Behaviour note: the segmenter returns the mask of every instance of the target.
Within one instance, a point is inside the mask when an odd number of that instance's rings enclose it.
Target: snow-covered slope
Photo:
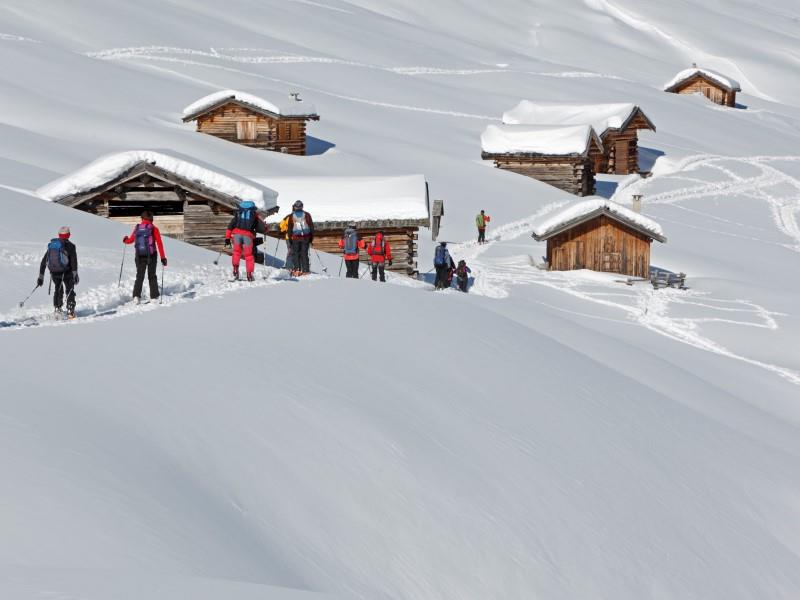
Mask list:
[[[368,0],[64,2],[7,0],[0,15],[0,332],[3,372],[0,418],[0,596],[29,600],[63,595],[97,600],[151,597],[301,598],[318,596],[379,599],[573,598],[795,598],[799,593],[800,354],[800,284],[793,276],[800,250],[800,111],[797,107],[798,10],[794,2],[680,2],[509,0],[502,5],[463,1]],[[391,278],[387,285],[338,279],[339,257],[311,255],[317,275],[291,282],[280,269],[283,247],[253,286],[231,284],[211,253],[168,240],[164,303],[135,308],[126,302],[132,281],[130,254],[117,287],[125,227],[40,200],[31,191],[105,154],[142,148],[249,178],[423,175],[446,208],[441,237],[474,269],[472,294],[430,293],[430,282]],[[480,133],[524,97],[539,102],[634,103],[655,122],[658,132],[641,132],[642,166],[654,171],[648,180],[603,178],[598,191],[628,206],[632,192],[644,194],[644,213],[662,226],[669,243],[653,245],[654,266],[688,274],[689,291],[658,290],[605,273],[550,273],[534,268],[545,248],[530,237],[533,226],[574,202],[574,196],[480,161]],[[244,89],[268,99],[299,91],[322,118],[309,126],[311,157],[253,151],[196,132],[180,119],[184,105],[223,89]],[[50,300],[41,288],[21,311],[15,305],[31,290],[46,241],[69,223],[82,260],[78,319],[68,324],[45,320]],[[743,111],[660,91],[661,83],[694,61],[740,81]],[[486,246],[473,243],[474,214],[483,207],[492,217]],[[426,271],[433,243],[420,235],[421,264]]]

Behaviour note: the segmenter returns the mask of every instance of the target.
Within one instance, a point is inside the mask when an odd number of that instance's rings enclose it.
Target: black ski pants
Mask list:
[[[478,243],[485,243],[485,232],[486,232],[485,228],[479,228],[478,231]]]
[[[346,268],[346,277],[358,279],[359,277],[359,259],[349,259],[345,260]]]
[[[459,290],[466,293],[468,289],[468,276],[464,276],[464,277],[459,276],[458,278],[457,276],[457,282]]]
[[[150,256],[135,256],[136,273],[136,277],[133,290],[133,298],[140,298],[141,296],[145,272],[147,272],[149,285],[150,299],[156,299],[160,295],[159,291],[157,273],[157,253]]]
[[[379,273],[381,283],[382,282],[385,282],[385,263],[381,262],[373,262],[371,266],[371,276],[373,281],[376,281]]]
[[[309,253],[310,243],[308,239],[292,239],[292,253],[294,264],[294,269],[298,270],[304,273],[310,272],[309,257]]]
[[[435,285],[436,289],[443,289],[447,287],[447,281],[449,269],[447,265],[441,266],[436,266],[436,278]]]
[[[52,280],[54,287],[53,302],[55,309],[61,309],[63,305],[65,290],[66,292],[66,307],[68,312],[73,312],[76,305],[73,274],[70,270],[63,273],[51,273]]]

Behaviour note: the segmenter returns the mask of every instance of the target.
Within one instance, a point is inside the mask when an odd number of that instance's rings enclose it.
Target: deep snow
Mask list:
[[[26,600],[71,596],[94,600],[171,597],[281,598],[317,592],[340,598],[399,599],[525,598],[706,599],[796,598],[799,592],[800,376],[797,259],[800,248],[800,129],[797,4],[786,0],[732,4],[721,0],[646,4],[632,0],[509,0],[503,12],[491,3],[401,0],[196,1],[6,1],[0,14],[0,204],[0,323],[4,394],[0,398],[0,595]],[[132,281],[130,254],[117,288],[125,227],[43,201],[31,191],[106,154],[143,147],[239,177],[331,177],[423,173],[446,208],[441,237],[473,268],[472,294],[430,293],[430,282],[391,276],[388,285],[338,279],[339,257],[321,255],[328,272],[293,282],[279,269],[282,247],[253,286],[227,282],[228,265],[213,266],[214,254],[168,240],[164,303],[135,308],[126,302]],[[549,273],[535,268],[545,248],[529,237],[534,225],[576,201],[571,195],[480,161],[480,133],[524,97],[540,102],[635,103],[655,122],[659,132],[641,132],[642,162],[652,178],[602,178],[599,191],[625,206],[634,192],[644,194],[644,214],[662,225],[669,241],[652,249],[655,267],[689,273],[688,292],[624,284],[618,276],[585,272]],[[306,158],[256,151],[195,133],[180,117],[188,101],[222,89],[246,89],[268,99],[298,91],[319,110]],[[22,311],[15,306],[31,289],[46,241],[69,223],[81,257],[80,319],[69,323],[46,321],[49,299],[40,289]],[[740,80],[743,111],[663,92],[660,84],[692,61]],[[474,216],[483,207],[492,217],[486,246],[474,243]],[[429,263],[433,244],[425,231],[420,236],[421,264]],[[38,327],[14,327],[30,315],[44,319]]]

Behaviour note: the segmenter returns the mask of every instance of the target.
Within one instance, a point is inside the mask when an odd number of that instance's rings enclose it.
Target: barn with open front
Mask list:
[[[664,91],[679,94],[701,94],[713,102],[725,106],[736,107],[736,94],[742,90],[739,83],[730,77],[709,69],[698,67],[694,65],[690,68],[682,71],[665,84]]]

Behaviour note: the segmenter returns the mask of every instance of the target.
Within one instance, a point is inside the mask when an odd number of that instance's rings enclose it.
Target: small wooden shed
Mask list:
[[[240,202],[244,200],[254,201],[263,219],[278,211],[276,192],[257,183],[246,181],[164,154],[148,151],[133,151],[104,157],[39,189],[36,193],[46,199],[119,222],[132,225],[138,223],[142,212],[149,209],[154,215],[154,222],[164,235],[212,250],[222,251],[227,227]]]
[[[698,67],[694,64],[693,67],[680,72],[664,86],[664,91],[671,93],[684,94],[691,94],[698,93],[703,95],[711,101],[724,106],[736,107],[736,93],[741,91],[741,87],[738,82],[729,77],[708,69]]]
[[[204,97],[186,107],[183,112],[183,122],[197,121],[197,132],[204,133],[246,146],[296,155],[306,155],[306,121],[318,121],[319,117],[316,113],[314,107],[302,101],[297,94],[292,94],[290,101],[280,106],[265,99],[251,94],[234,90],[223,90]]]
[[[355,222],[362,238],[369,239],[379,230],[383,231],[391,247],[393,265],[387,270],[414,276],[418,271],[417,257],[419,228],[430,228],[432,220],[437,225],[444,211],[442,200],[434,201],[442,214],[432,217],[427,183],[423,175],[406,175],[400,176],[352,177],[267,177],[254,179],[277,190],[288,206],[301,199],[314,221],[315,231],[313,247],[320,251],[342,254],[338,244],[348,223]],[[270,237],[283,239],[278,226],[284,215],[276,213],[267,219]],[[362,249],[360,256],[361,262],[367,262],[369,258]],[[286,250],[278,242],[279,255]],[[269,253],[275,251],[270,244]]]
[[[533,239],[547,242],[546,258],[549,269],[560,271],[580,269],[618,273],[634,277],[648,278],[650,266],[650,248],[652,241],[666,242],[661,226],[653,220],[605,198],[592,198],[575,204],[534,226]]]
[[[492,125],[488,126],[481,136],[482,158],[494,161],[495,167],[528,176],[578,196],[587,196],[595,193],[594,154],[603,152],[603,145],[591,125]]]
[[[602,151],[595,150],[592,154],[595,173],[629,174],[638,172],[638,130],[656,130],[655,126],[640,107],[631,103],[606,103],[598,104],[534,102],[523,99],[517,106],[503,114],[503,122],[507,124],[550,125],[573,125],[590,124],[598,134],[603,146]]]

